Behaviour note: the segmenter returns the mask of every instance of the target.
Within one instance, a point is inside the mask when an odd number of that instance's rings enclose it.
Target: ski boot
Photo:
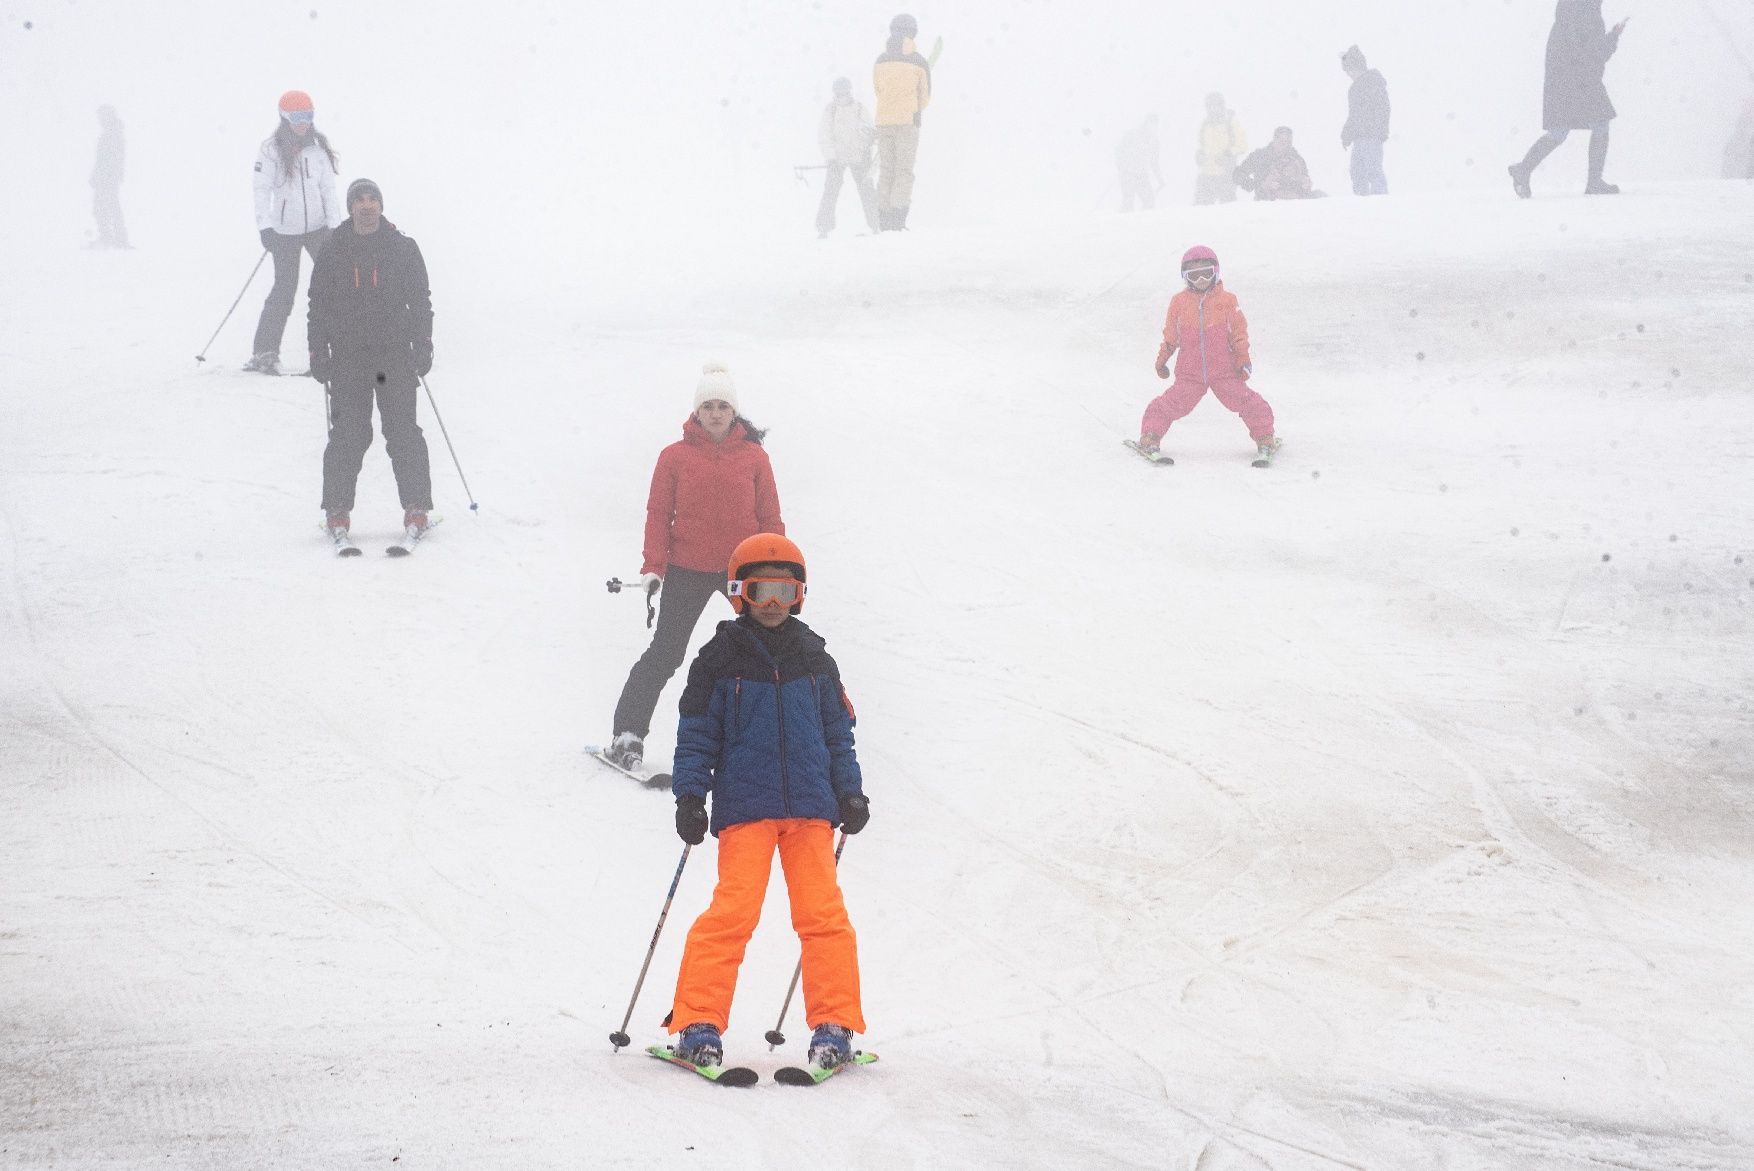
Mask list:
[[[350,528],[350,513],[345,510],[331,510],[326,513],[325,529],[332,538],[341,535],[346,535]]]
[[[681,1032],[673,1050],[676,1056],[694,1065],[711,1067],[721,1064],[723,1057],[722,1037],[717,1027],[708,1022],[698,1022],[685,1027]]]
[[[280,376],[281,372],[278,361],[278,354],[273,352],[263,352],[253,355],[243,367],[244,371]]]
[[[636,773],[641,772],[643,768],[643,738],[630,731],[624,731],[617,734],[605,754],[614,765],[625,770]]]
[[[844,1026],[824,1023],[814,1029],[808,1051],[808,1059],[820,1069],[834,1069],[851,1061],[853,1056],[851,1041],[852,1031]]]

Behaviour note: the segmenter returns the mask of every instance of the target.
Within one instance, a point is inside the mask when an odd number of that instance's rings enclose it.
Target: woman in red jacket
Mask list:
[[[614,714],[614,738],[607,753],[613,762],[636,772],[643,769],[643,744],[662,690],[684,660],[693,629],[712,595],[726,592],[729,556],[741,541],[758,533],[784,534],[777,491],[769,459],[760,442],[765,434],[738,413],[735,386],[724,364],[708,362],[694,394],[694,410],[683,426],[683,437],[660,452],[648,499],[641,584],[648,596],[663,591],[653,641],[629,673]]]

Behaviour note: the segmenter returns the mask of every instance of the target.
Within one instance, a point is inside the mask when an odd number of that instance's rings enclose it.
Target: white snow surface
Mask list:
[[[535,282],[457,273],[453,242],[431,242],[440,357],[431,384],[481,507],[473,516],[424,401],[443,525],[411,560],[380,556],[400,520],[381,442],[368,454],[355,527],[369,555],[338,561],[317,529],[322,395],[313,382],[238,373],[261,284],[201,368],[190,358],[224,301],[227,245],[69,255],[63,242],[9,236],[0,281],[8,322],[0,363],[0,759],[0,1165],[30,1167],[792,1165],[1254,1168],[1742,1168],[1754,1163],[1750,713],[1753,190],[1710,182],[1518,203],[1502,192],[1225,207],[831,241],[730,240],[692,259]],[[726,360],[772,451],[789,528],[811,559],[810,622],[828,637],[854,698],[872,818],[841,864],[859,939],[874,1065],[813,1090],[723,1090],[611,1045],[679,852],[668,803],[586,758],[646,637],[638,599],[602,588],[637,571],[646,480],[708,356]],[[1159,386],[1150,369],[1180,250],[1210,242],[1252,322],[1256,377],[1288,442],[1276,468],[1251,470],[1242,425],[1209,398],[1168,436],[1176,467],[1150,468],[1119,445]],[[729,1055],[769,1074],[808,1036],[795,1004],[784,1052],[765,1049],[796,955],[778,880],[741,974]],[[711,843],[688,865],[630,1032],[658,1041],[685,929],[711,891]],[[668,755],[680,677],[665,695],[651,754]]]

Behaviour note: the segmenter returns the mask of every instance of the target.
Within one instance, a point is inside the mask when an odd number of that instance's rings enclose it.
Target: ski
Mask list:
[[[1258,449],[1256,454],[1251,461],[1251,466],[1257,468],[1265,468],[1270,467],[1283,443],[1282,439],[1274,438],[1265,449]]]
[[[399,558],[411,555],[415,548],[434,527],[441,523],[443,518],[438,516],[430,516],[427,525],[422,529],[411,525],[406,528],[403,538],[387,547],[385,551],[386,555]]]
[[[815,1065],[802,1067],[793,1066],[781,1067],[774,1072],[774,1079],[781,1084],[803,1086],[817,1085],[843,1071],[854,1066],[871,1064],[879,1059],[877,1053],[856,1052],[851,1060],[835,1067],[824,1069]]]
[[[677,1055],[670,1045],[651,1045],[645,1051],[652,1056],[667,1063],[692,1071],[709,1080],[721,1085],[744,1087],[756,1085],[759,1080],[759,1073],[747,1067],[703,1066],[689,1062]]]
[[[585,751],[606,766],[625,776],[630,778],[649,788],[667,790],[671,788],[672,778],[670,773],[650,773],[626,768],[610,759],[605,748],[598,746],[587,746]]]
[[[336,557],[354,557],[361,556],[363,552],[358,546],[353,543],[347,529],[331,530],[324,526],[320,526],[321,530],[331,539]]]
[[[1173,466],[1174,462],[1173,458],[1159,451],[1155,452],[1148,451],[1140,447],[1137,441],[1132,439],[1123,439],[1123,445],[1148,462],[1160,466]]]

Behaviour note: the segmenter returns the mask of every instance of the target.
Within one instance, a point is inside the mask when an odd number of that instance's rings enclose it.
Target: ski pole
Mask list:
[[[647,615],[646,625],[649,630],[654,624],[656,609],[652,599],[656,592],[656,589],[645,591],[645,599]],[[609,593],[616,594],[627,588],[632,588],[630,583],[624,583],[616,576],[605,583]]]
[[[206,353],[244,296],[263,262],[270,253],[265,247],[245,284],[209,340],[195,359],[199,363],[204,363]]]
[[[631,1042],[626,1030],[649,968],[656,946],[691,850],[693,846],[685,844],[643,963],[625,1016],[620,1029],[611,1033],[609,1037],[616,1053],[623,1047],[629,1046]]]
[[[472,512],[478,512],[478,504],[474,499],[449,436],[437,407],[428,383],[424,376],[419,376],[420,383],[425,390],[435,418],[438,422],[465,491],[470,501],[469,507]]]
[[[764,1039],[770,1044],[770,1051],[785,1043],[786,1038],[781,1030],[792,998],[795,993],[801,976],[802,956],[800,956],[777,1023],[774,1029],[767,1032]],[[848,836],[844,829],[840,835],[835,854],[835,862],[837,867]]]

